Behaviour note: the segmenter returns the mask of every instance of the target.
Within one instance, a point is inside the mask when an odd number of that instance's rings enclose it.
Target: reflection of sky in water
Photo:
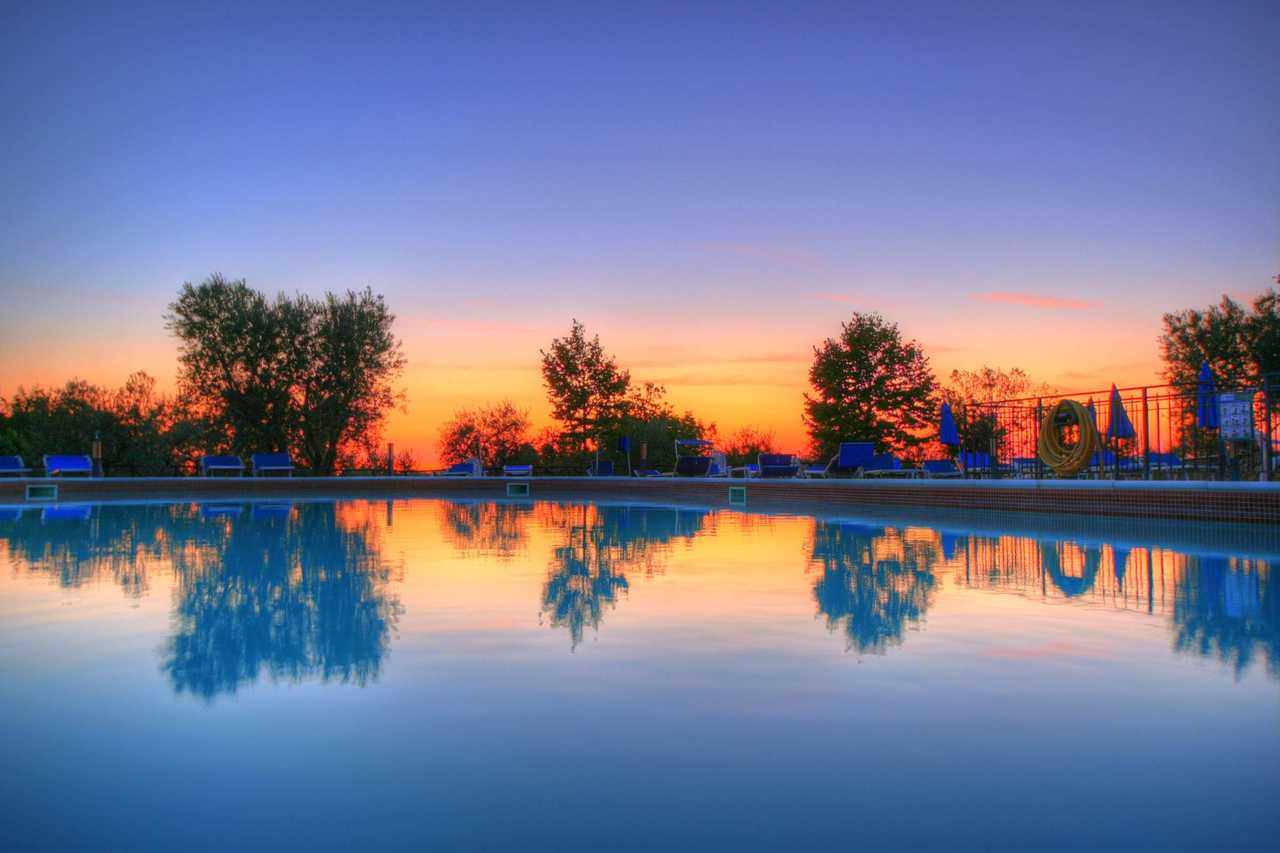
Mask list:
[[[817,519],[668,507],[542,503],[346,502],[60,507],[0,512],[0,660],[8,719],[0,743],[15,760],[0,795],[25,806],[0,819],[0,842],[142,846],[326,844],[547,847],[654,846],[676,841],[737,846],[984,844],[1250,844],[1280,832],[1267,792],[1280,778],[1280,595],[1272,578],[1280,539],[1274,530],[1121,527],[1077,520],[1042,533],[978,518],[965,523]],[[147,803],[164,795],[185,805],[156,814]],[[1054,797],[1027,799],[1041,785]],[[578,771],[560,773],[569,754]]]

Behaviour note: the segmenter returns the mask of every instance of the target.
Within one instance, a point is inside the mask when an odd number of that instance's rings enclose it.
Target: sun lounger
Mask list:
[[[529,477],[533,476],[533,464],[525,464],[513,465],[509,464],[503,466],[503,476],[508,477]]]
[[[612,461],[606,459],[604,460],[595,460],[587,470],[588,476],[614,476],[614,465]]]
[[[71,474],[82,474],[86,476],[92,476],[94,472],[91,458],[86,455],[44,455],[43,460],[46,476],[50,477]]]
[[[943,459],[939,460],[925,460],[922,464],[922,468],[923,476],[927,478],[957,478],[963,476],[962,472],[958,469],[954,461],[950,459]]]
[[[675,475],[683,477],[703,477],[708,476],[712,460],[709,456],[680,456],[676,458]]]
[[[759,477],[764,478],[793,478],[799,476],[800,466],[796,461],[794,456],[787,454],[764,453],[758,455]]]
[[[874,443],[870,442],[842,442],[839,447],[838,453],[830,460],[827,466],[827,474],[837,474],[860,475],[866,468],[872,464],[875,456]]]
[[[252,454],[251,459],[254,477],[263,476],[269,473],[283,473],[291,478],[294,468],[290,455],[286,452],[279,453],[264,453]]]
[[[216,471],[235,472],[237,476],[242,476],[245,468],[243,461],[237,456],[231,455],[205,455],[200,458],[200,467],[202,476],[210,476]]]
[[[23,476],[29,473],[30,469],[24,466],[22,457],[17,455],[0,456],[0,475],[6,475]]]
[[[875,454],[872,459],[871,464],[863,469],[863,476],[914,476],[914,469],[903,468],[902,462],[890,453]]]
[[[730,473],[726,455],[722,452],[717,451],[711,454],[711,461],[706,476],[711,477],[728,477]]]
[[[483,474],[483,470],[481,460],[475,456],[464,461],[450,465],[442,475],[448,477],[478,477]]]

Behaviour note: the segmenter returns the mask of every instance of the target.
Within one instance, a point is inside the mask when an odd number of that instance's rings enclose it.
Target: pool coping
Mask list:
[[[90,502],[117,499],[217,499],[297,496],[362,497],[371,496],[506,497],[509,484],[529,484],[529,498],[635,498],[640,500],[696,498],[712,506],[744,506],[729,499],[731,487],[748,507],[810,509],[826,511],[881,507],[943,508],[1032,513],[1058,513],[1198,521],[1280,524],[1280,482],[1053,480],[1007,479],[998,480],[864,479],[798,479],[648,478],[562,476],[453,478],[409,476],[300,477],[218,477],[0,478],[0,505],[32,505],[50,502],[26,499],[27,485],[58,485],[58,502]]]

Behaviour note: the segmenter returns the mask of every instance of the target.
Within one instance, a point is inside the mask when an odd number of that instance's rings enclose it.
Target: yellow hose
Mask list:
[[[1089,466],[1092,457],[1101,444],[1093,418],[1087,408],[1076,401],[1063,399],[1047,412],[1041,425],[1037,449],[1041,460],[1059,476],[1068,477],[1073,476]],[[1065,445],[1056,422],[1060,412],[1069,414],[1080,429],[1080,440],[1073,446]]]

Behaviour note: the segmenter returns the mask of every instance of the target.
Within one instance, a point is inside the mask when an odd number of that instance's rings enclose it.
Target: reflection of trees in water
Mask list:
[[[1246,672],[1256,655],[1264,660],[1270,675],[1280,677],[1280,595],[1275,588],[1270,567],[1259,561],[1210,557],[1191,558],[1176,587],[1174,602],[1175,648],[1183,652],[1194,652],[1206,657],[1213,657],[1232,667],[1238,677]]]
[[[624,506],[590,506],[545,505],[547,510],[539,518],[546,526],[563,531],[563,543],[554,549],[550,571],[543,592],[543,609],[553,626],[568,628],[573,649],[581,642],[587,627],[597,631],[605,609],[614,606],[620,593],[630,588],[625,571],[640,568],[648,574],[660,569],[660,561],[669,551],[670,543],[678,538],[692,539],[702,530],[706,513],[698,510]]]
[[[167,570],[172,541],[184,531],[199,530],[201,526],[196,508],[188,505],[166,505],[118,506],[101,506],[29,508],[6,519],[0,526],[0,539],[6,542],[10,562],[16,568],[45,575],[60,586],[70,588],[105,579],[114,580],[129,597],[137,598],[148,590],[150,572]]]
[[[267,675],[299,681],[310,678],[365,684],[379,672],[400,607],[386,588],[389,574],[380,557],[373,518],[341,514],[333,503],[305,503],[292,506],[224,507],[215,512],[186,505],[97,507],[87,521],[60,527],[41,523],[37,513],[26,514],[1,534],[8,540],[10,557],[22,561],[30,571],[48,573],[70,587],[97,576],[113,576],[132,595],[138,588],[139,567],[163,567],[174,572],[174,632],[165,645],[163,667],[176,690],[209,699]]]
[[[821,565],[822,572],[813,589],[819,611],[826,616],[829,630],[840,628],[845,632],[849,648],[861,653],[882,653],[891,645],[901,644],[905,627],[921,622],[929,605],[936,580],[930,568],[938,553],[930,542],[909,540],[896,530],[817,521],[813,532],[812,559]]]
[[[370,520],[353,528],[340,523],[333,503],[302,503],[289,514],[237,520],[226,526],[211,549],[177,552],[174,560],[178,576],[175,632],[168,645],[164,666],[177,690],[209,698],[257,679],[264,672],[274,679],[302,680],[313,677],[362,685],[377,676],[400,606],[387,593],[388,572],[381,559]]]
[[[467,502],[445,501],[440,504],[442,526],[446,537],[458,550],[508,560],[524,550],[527,541],[529,520],[535,511],[532,503]]]

